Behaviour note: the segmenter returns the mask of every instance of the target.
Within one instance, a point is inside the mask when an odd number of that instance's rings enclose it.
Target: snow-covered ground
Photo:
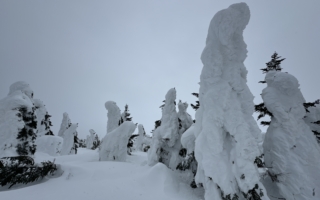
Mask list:
[[[161,163],[159,163],[152,167],[147,165],[147,154],[143,152],[133,152],[132,155],[127,157],[127,162],[103,161],[98,161],[99,155],[97,151],[83,148],[78,148],[78,154],[53,157],[47,154],[39,153],[35,153],[35,161],[40,162],[46,160],[55,160],[55,163],[60,164],[64,172],[59,178],[51,178],[44,182],[21,188],[15,189],[20,186],[13,186],[12,189],[0,192],[0,200],[14,200],[18,199],[31,200],[70,200],[74,199],[81,200],[125,200],[129,199],[134,200],[195,200],[204,199],[201,196],[202,191],[198,189],[194,190],[180,178],[180,172],[171,170]]]

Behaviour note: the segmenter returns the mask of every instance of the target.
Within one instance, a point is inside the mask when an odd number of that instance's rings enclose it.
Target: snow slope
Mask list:
[[[133,156],[128,156],[127,162],[98,161],[99,155],[97,151],[83,148],[79,148],[77,155],[69,155],[56,157],[52,157],[46,154],[40,153],[35,153],[35,161],[40,162],[43,160],[51,160],[56,159],[55,163],[61,164],[64,173],[60,177],[50,179],[46,182],[15,190],[14,188],[8,191],[0,192],[0,199],[17,199],[32,200],[43,199],[47,200],[68,199],[86,200],[90,199],[99,200],[151,200],[195,200],[204,199],[197,195],[199,191],[190,189],[190,186],[182,182],[179,178],[179,174],[170,170],[164,165],[159,163],[152,167],[148,166],[146,153],[140,152],[133,152]]]

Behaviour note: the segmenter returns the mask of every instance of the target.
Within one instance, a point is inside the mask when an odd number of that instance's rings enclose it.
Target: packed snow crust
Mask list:
[[[305,100],[299,88],[298,80],[293,76],[283,72],[269,71],[266,76],[267,87],[262,91],[262,97],[268,110],[273,114],[270,125],[267,131],[263,145],[265,157],[265,163],[271,174],[276,175],[277,179],[276,185],[282,198],[296,200],[312,200],[320,199],[320,149],[313,133],[303,119],[306,114],[303,104]]]
[[[64,174],[57,178],[52,178],[40,184],[36,184],[22,188],[15,190],[20,186],[14,186],[9,190],[0,192],[0,199],[16,199],[33,200],[37,199],[54,200],[74,199],[83,200],[87,199],[102,200],[110,199],[111,200],[123,200],[127,199],[136,200],[198,200],[203,199],[198,191],[193,189],[181,179],[179,174],[174,173],[161,163],[151,167],[146,164],[147,156],[145,152],[132,152],[132,156],[128,157],[127,162],[115,162],[109,161],[103,162],[99,162],[99,152],[83,148],[78,148],[78,154],[73,155],[53,157],[46,154],[37,152],[35,155],[35,161],[38,163],[45,160],[55,160],[55,163],[60,164]]]
[[[126,161],[127,155],[127,147],[128,141],[130,137],[135,130],[136,126],[133,122],[129,121],[125,121],[125,122],[120,125],[120,126],[109,133],[107,133],[105,137],[102,140],[99,153],[99,160],[102,161]]]
[[[242,196],[241,192],[246,193],[258,185],[257,193],[259,194],[260,190],[264,193],[262,199],[268,199],[264,187],[261,183],[258,171],[254,163],[255,158],[261,154],[257,144],[261,139],[261,132],[252,116],[254,111],[253,96],[246,83],[246,79],[247,71],[243,63],[246,57],[247,52],[246,45],[243,39],[243,31],[248,23],[250,16],[250,12],[248,6],[244,3],[238,3],[218,12],[211,21],[205,47],[201,56],[203,67],[200,78],[200,86],[199,95],[200,107],[196,113],[196,122],[194,130],[196,138],[195,147],[195,155],[198,162],[198,168],[195,181],[203,184],[206,192],[205,197],[206,200],[217,200],[221,199],[221,192],[232,197],[235,195]]]

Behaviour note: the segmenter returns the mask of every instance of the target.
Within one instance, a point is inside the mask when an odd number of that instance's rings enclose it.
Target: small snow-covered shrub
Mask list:
[[[53,175],[58,170],[59,166],[50,161],[45,161],[40,164],[36,164],[32,158],[28,156],[18,156],[14,157],[5,157],[0,159],[0,185],[3,186],[9,185],[9,190],[13,186],[17,184],[26,184],[37,181],[42,179],[48,175]]]

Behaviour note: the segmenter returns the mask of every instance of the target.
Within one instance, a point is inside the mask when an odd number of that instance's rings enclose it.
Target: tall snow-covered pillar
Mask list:
[[[112,131],[118,127],[119,127],[119,120],[121,119],[121,115],[119,107],[115,104],[117,103],[113,101],[108,101],[105,103],[105,107],[108,111],[108,115],[107,113],[108,118],[107,127],[107,133],[111,132]]]
[[[63,112],[63,117],[62,122],[60,126],[59,133],[58,131],[58,136],[63,137],[64,137],[64,133],[69,126],[70,128],[71,122],[71,121],[68,115],[69,114],[65,112],[64,114]]]
[[[298,80],[293,76],[283,72],[269,71],[266,76],[267,88],[263,89],[262,96],[263,100],[267,108],[273,115],[270,126],[268,128],[263,146],[265,157],[265,164],[268,169],[269,173],[274,181],[282,198],[293,200],[316,200],[320,199],[320,149],[315,137],[308,126],[303,119],[306,114],[303,104],[305,100],[299,88]]]
[[[203,67],[200,78],[200,86],[199,95],[200,107],[196,113],[196,123],[194,128],[194,132],[196,137],[195,148],[195,154],[198,165],[197,173],[195,179],[197,183],[202,183],[205,189],[205,200],[217,200],[228,197],[234,198],[246,195],[246,198],[257,195],[262,199],[268,199],[264,186],[261,184],[259,174],[257,168],[254,163],[255,158],[261,154],[258,147],[258,142],[261,137],[261,132],[252,116],[254,109],[253,96],[246,84],[246,79],[247,71],[243,63],[247,55],[246,45],[243,39],[243,31],[248,23],[250,18],[250,12],[248,6],[244,3],[238,3],[230,6],[226,9],[219,11],[211,20],[206,41],[206,45],[201,56]]]
[[[171,88],[167,93],[165,97],[165,104],[162,110],[161,126],[158,127],[154,132],[151,146],[148,152],[148,164],[153,165],[159,162],[163,163],[168,167],[172,169],[176,169],[176,167],[180,161],[179,158],[179,153],[181,146],[180,140],[181,136],[178,131],[179,131],[178,126],[179,128],[178,116],[176,110],[175,99],[176,101],[176,92],[175,88]]]

